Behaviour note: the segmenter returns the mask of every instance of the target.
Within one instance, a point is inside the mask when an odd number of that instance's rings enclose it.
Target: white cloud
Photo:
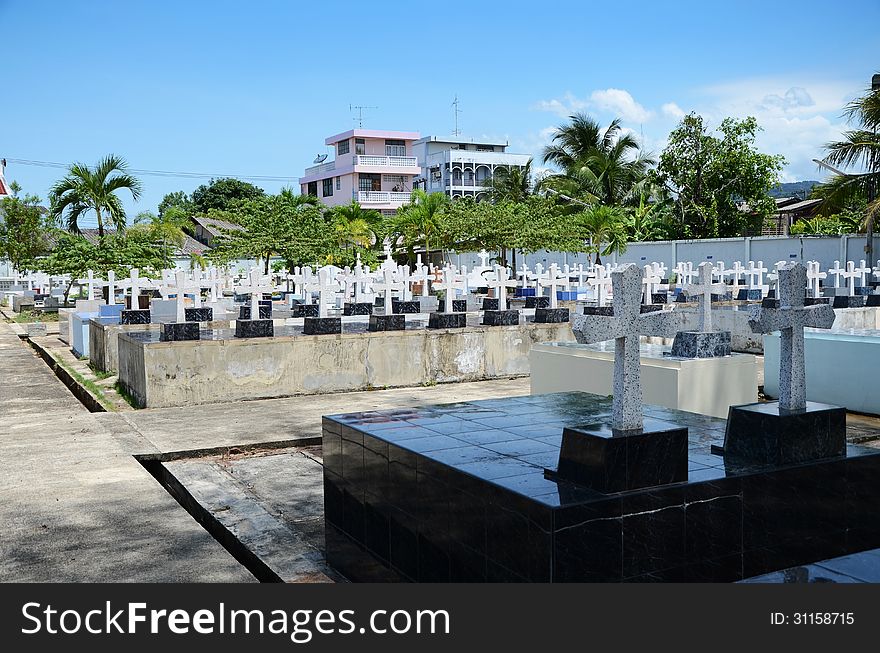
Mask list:
[[[578,99],[571,92],[566,92],[561,99],[541,100],[535,106],[536,109],[555,113],[562,117],[566,118],[573,114],[588,108],[588,103],[584,100]]]
[[[590,96],[590,104],[601,110],[605,110],[621,117],[624,121],[636,123],[646,122],[652,117],[652,113],[636,101],[630,93],[621,89],[609,88],[609,89],[593,91]]]
[[[662,105],[661,110],[662,114],[668,117],[678,120],[685,116],[685,112],[674,102],[669,102]]]

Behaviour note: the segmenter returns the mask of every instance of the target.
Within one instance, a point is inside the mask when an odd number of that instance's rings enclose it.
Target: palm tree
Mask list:
[[[392,243],[402,241],[409,251],[411,259],[414,245],[419,244],[424,246],[427,258],[429,257],[431,241],[435,240],[435,236],[439,236],[440,223],[439,219],[443,209],[448,204],[449,200],[445,193],[429,193],[422,189],[414,189],[411,194],[410,202],[399,209],[397,213],[390,222],[389,227]]]
[[[600,256],[606,256],[614,252],[620,253],[626,251],[627,235],[625,226],[626,216],[624,210],[615,206],[595,205],[586,209],[573,217],[573,226],[575,230],[585,241],[589,241],[588,251],[595,254],[595,264],[601,264]]]
[[[341,249],[348,249],[353,246],[367,249],[378,241],[377,235],[382,219],[381,213],[373,209],[363,209],[357,201],[353,200],[350,204],[335,207],[331,210],[331,214],[338,243]]]
[[[822,162],[829,166],[838,166],[844,169],[835,174],[830,180],[814,188],[813,194],[824,198],[823,213],[836,212],[859,200],[868,200],[863,225],[868,235],[868,254],[872,249],[874,220],[880,208],[880,135],[880,89],[866,91],[865,95],[852,101],[845,107],[844,116],[856,128],[843,133],[843,140],[826,144],[826,155]],[[848,173],[847,169],[857,169]]]
[[[506,201],[522,202],[533,193],[531,165],[533,160],[529,159],[525,166],[499,166],[495,168],[493,175],[485,184],[489,189],[490,198],[494,202]]]
[[[605,204],[621,204],[633,201],[632,190],[634,185],[641,181],[654,161],[642,152],[636,138],[631,134],[622,132],[620,119],[614,119],[604,132],[595,120],[583,114],[576,114],[571,117],[571,123],[558,127],[550,145],[544,148],[543,160],[562,169],[561,174],[548,176],[542,183],[566,194],[591,200],[595,199]]]
[[[178,248],[182,247],[186,240],[186,230],[191,224],[189,216],[184,209],[177,206],[168,207],[160,216],[148,211],[140,212],[134,219],[134,227],[144,230],[154,242],[161,244],[166,253],[170,257],[169,249],[172,245]]]
[[[139,180],[127,172],[127,164],[121,157],[111,154],[104,158],[93,169],[82,163],[75,163],[69,168],[67,176],[55,184],[50,192],[51,216],[55,219],[60,219],[67,213],[67,229],[74,233],[80,233],[79,219],[89,211],[94,211],[97,218],[99,238],[103,238],[105,216],[119,232],[126,228],[126,214],[116,190],[128,189],[135,201],[140,197],[142,186]]]

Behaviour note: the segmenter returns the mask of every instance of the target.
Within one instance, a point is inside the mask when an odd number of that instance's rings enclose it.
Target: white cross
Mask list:
[[[381,293],[382,296],[386,314],[394,314],[394,307],[392,299],[392,293],[396,290],[402,290],[403,284],[399,281],[395,280],[393,271],[389,268],[381,270],[380,282],[373,283],[373,288]]]
[[[108,287],[108,297],[107,301],[108,305],[115,305],[115,294],[116,286],[115,271],[111,269],[107,273],[107,281],[101,285]]]
[[[712,332],[711,305],[711,297],[713,293],[726,292],[726,285],[722,283],[715,283],[713,280],[714,269],[711,263],[705,262],[699,265],[699,283],[689,285],[685,290],[688,295],[700,295],[701,309],[701,330],[705,332]]]
[[[198,292],[197,286],[191,281],[185,271],[181,270],[177,270],[174,274],[174,285],[176,293],[176,322],[181,323],[186,321],[185,316],[185,292],[191,290]]]
[[[488,287],[497,288],[498,310],[502,311],[507,310],[507,294],[508,288],[515,288],[517,283],[515,279],[510,279],[510,272],[508,268],[495,264],[495,279],[487,282]]]
[[[854,267],[853,271],[859,275],[860,281],[860,285],[864,287],[867,285],[866,279],[867,275],[872,273],[872,269],[868,266],[866,266],[865,260],[860,260],[860,264],[859,267]]]
[[[524,261],[518,274],[521,279],[521,287],[524,289],[529,288],[531,284],[529,283],[530,270],[527,264]]]
[[[139,308],[138,299],[140,295],[141,289],[151,287],[155,283],[148,278],[139,276],[139,268],[130,268],[129,278],[120,282],[120,287],[130,289],[131,307],[134,310]]]
[[[383,251],[385,258],[380,267],[380,269],[392,269],[396,268],[396,264],[392,257],[392,250],[390,244],[386,242],[383,248]]]
[[[746,273],[749,279],[749,289],[763,289],[763,274],[767,272],[767,268],[763,267],[763,261],[757,261],[757,267],[753,261],[749,261]]]
[[[94,301],[94,288],[96,283],[100,283],[103,281],[99,278],[95,277],[93,270],[89,269],[87,272],[87,278],[78,280],[78,284],[87,284],[87,297],[89,301]]]
[[[848,280],[848,293],[851,297],[855,295],[855,279],[861,276],[860,272],[855,269],[854,261],[847,261],[846,268],[842,276]]]
[[[422,264],[419,255],[415,268],[415,273],[410,276],[410,282],[417,282],[421,284],[421,296],[426,298],[429,294],[431,276],[430,276],[428,267]]]
[[[734,291],[734,298],[740,285],[740,278],[746,274],[746,270],[740,261],[735,261],[731,269],[726,271],[732,279],[733,293]]]
[[[328,317],[329,312],[328,309],[330,304],[334,301],[336,293],[339,291],[340,287],[339,283],[333,279],[330,270],[326,268],[321,268],[318,274],[318,284],[317,288],[319,295],[319,317]]]
[[[840,267],[840,262],[835,259],[833,268],[829,268],[828,274],[834,275],[835,279],[834,283],[834,287],[836,288],[840,287],[840,277],[845,277],[846,273],[846,269]]]
[[[490,257],[489,253],[484,249],[483,249],[477,254],[481,261],[481,269],[489,269],[488,264],[488,260]]]
[[[666,277],[667,267],[664,262],[652,262],[652,268],[653,274],[661,279],[661,280]]]
[[[652,298],[656,285],[660,283],[660,277],[655,275],[654,268],[650,265],[644,265],[644,273],[641,281],[644,288],[644,301],[645,305],[653,303]]]
[[[718,278],[718,282],[723,282],[726,271],[725,266],[723,261],[718,261],[716,265],[713,268],[713,275]]]
[[[457,280],[454,268],[447,267],[442,270],[442,280],[433,284],[434,290],[442,290],[445,296],[444,309],[445,314],[454,312],[453,303],[456,296],[456,291],[462,287],[461,281]]]
[[[365,270],[359,260],[356,265],[353,277],[354,281],[354,299],[355,303],[361,303],[363,300],[363,295],[366,291],[367,283],[372,277],[367,274],[369,272],[369,268]]]
[[[250,315],[252,320],[260,319],[259,303],[263,292],[273,292],[274,286],[265,279],[256,266],[250,270],[248,277],[247,283],[238,285],[237,289],[239,293],[243,294],[250,293]]]
[[[820,297],[821,293],[820,288],[820,280],[827,278],[827,272],[820,272],[820,265],[818,261],[809,261],[806,265],[807,288],[811,291],[814,298]]]
[[[549,267],[548,284],[550,291],[550,308],[557,308],[558,304],[557,289],[561,280],[559,277],[559,272],[556,263],[554,263]]]
[[[612,277],[606,275],[606,269],[604,265],[598,264],[594,267],[595,277],[588,279],[588,285],[595,287],[597,297],[598,307],[605,307],[607,302],[607,289],[612,283]]]

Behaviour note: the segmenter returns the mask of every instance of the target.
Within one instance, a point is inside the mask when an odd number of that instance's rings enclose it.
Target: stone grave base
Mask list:
[[[526,296],[525,308],[529,309],[534,308],[534,309],[543,308],[549,308],[550,304],[550,298],[546,296]]]
[[[729,356],[731,352],[731,335],[729,331],[717,332],[706,332],[684,331],[676,333],[670,355],[674,357],[689,358],[707,358]]]
[[[880,525],[876,519],[880,489],[880,450],[849,445],[845,456],[791,466],[736,464],[710,453],[710,446],[722,441],[725,421],[645,405],[647,416],[687,428],[687,476],[676,482],[618,493],[597,491],[576,483],[547,477],[544,469],[556,469],[566,428],[598,421],[611,411],[611,399],[580,392],[327,416],[323,420],[324,499],[327,561],[352,581],[393,580],[425,582],[728,582],[880,546]],[[670,437],[678,452],[680,436]]]
[[[371,315],[373,311],[373,304],[369,302],[348,302],[344,304],[343,311],[343,316],[364,315]]]
[[[751,403],[757,400],[758,368],[756,357],[750,354],[738,354],[717,358],[671,358],[668,354],[671,348],[660,345],[642,344],[640,348],[641,364],[641,382],[644,402],[720,418],[726,417],[730,406]],[[613,391],[614,340],[590,345],[571,343],[538,343],[532,346],[530,353],[531,389],[532,394],[560,392],[574,389],[609,396]]]
[[[175,322],[169,322],[161,324],[160,336],[160,340],[164,342],[200,340],[200,324],[195,322],[185,322],[181,323]]]
[[[196,308],[185,308],[185,320],[188,322],[209,322],[214,320],[213,309],[209,307],[202,307]]]
[[[868,307],[880,307],[880,294],[871,294],[866,297],[866,301],[865,306]]]
[[[570,317],[570,312],[568,308],[537,308],[535,312],[534,321],[538,323],[557,323],[568,322]]]
[[[467,300],[463,299],[452,299],[452,312],[458,312],[463,313],[467,312]],[[446,300],[444,299],[440,306],[445,313],[446,310]]]
[[[342,331],[342,321],[340,317],[306,317],[304,320],[304,326],[303,333],[306,335],[321,335],[340,334]]]
[[[463,312],[441,313],[434,312],[429,314],[429,319],[428,328],[432,329],[449,328],[464,328],[467,324],[467,314]]]
[[[846,408],[808,401],[804,410],[790,411],[781,409],[778,402],[762,402],[731,407],[728,419],[723,451],[725,456],[751,463],[782,465],[799,463],[844,455],[846,448]]]
[[[148,309],[135,309],[131,310],[123,310],[120,317],[120,324],[124,325],[143,324],[149,324],[151,321],[151,311]]]
[[[651,304],[664,304],[668,303],[668,293],[652,293],[651,298]]]
[[[497,298],[491,298],[487,297],[483,299],[482,306],[482,311],[495,311],[499,309],[499,302]],[[528,304],[528,298],[527,301]]]
[[[316,304],[294,304],[291,309],[291,316],[295,318],[306,317],[319,317],[319,306]],[[262,316],[262,309],[261,311],[261,318]]]
[[[392,309],[395,314],[417,314],[421,311],[420,302],[415,300],[403,301],[392,299]]]
[[[270,320],[272,315],[272,306],[259,305],[259,320]],[[239,309],[239,320],[251,320],[251,306],[241,306]],[[315,312],[317,315],[317,305],[315,305]]]
[[[257,320],[245,319],[238,319],[235,325],[235,338],[251,338],[272,337],[274,334],[274,322],[270,319],[261,319]]]
[[[400,330],[405,330],[405,315],[399,314],[375,315],[370,316],[368,329],[372,332]]]
[[[852,296],[835,296],[833,299],[833,308],[860,308],[865,306],[865,296],[857,295]]]
[[[506,310],[484,310],[482,324],[488,326],[511,326],[518,325],[520,317],[518,310],[512,309]]]
[[[736,299],[742,301],[760,301],[762,298],[762,293],[761,289],[753,289],[739,288]]]

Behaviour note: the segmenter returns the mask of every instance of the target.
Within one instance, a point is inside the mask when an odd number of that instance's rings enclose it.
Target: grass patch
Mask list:
[[[61,367],[82,386],[87,389],[108,412],[115,412],[116,409],[106,396],[101,388],[92,381],[82,376],[79,372],[72,368],[59,358],[53,355],[53,358],[60,367]]]
[[[88,365],[89,368],[95,376],[97,380],[103,380],[110,377],[114,375],[114,372],[106,371],[101,371],[96,368],[93,363],[90,362]]]
[[[17,323],[50,322],[58,322],[58,312],[46,312],[25,310],[14,316],[12,320]]]
[[[134,409],[140,409],[135,400],[135,399],[128,391],[121,382],[117,380],[114,386],[115,391]]]

